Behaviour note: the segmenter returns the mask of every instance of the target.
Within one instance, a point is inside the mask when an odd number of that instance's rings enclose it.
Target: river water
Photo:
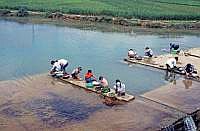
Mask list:
[[[150,70],[137,65],[129,66],[123,62],[123,59],[126,55],[129,48],[136,49],[139,54],[143,56],[143,51],[145,46],[151,47],[156,55],[164,53],[160,49],[167,48],[170,42],[181,43],[181,48],[185,49],[199,46],[200,41],[200,37],[191,35],[177,34],[156,35],[154,34],[150,35],[133,33],[125,33],[103,32],[86,30],[82,30],[66,27],[62,27],[44,24],[23,24],[15,22],[0,20],[0,72],[0,79],[1,81],[5,80],[16,79],[36,74],[46,73],[50,68],[50,60],[62,58],[69,60],[69,66],[67,70],[71,72],[74,67],[79,66],[83,67],[82,76],[88,69],[92,69],[96,76],[102,75],[106,77],[111,85],[117,79],[121,79],[126,84],[127,90],[133,94],[143,93],[166,83],[164,79],[164,72],[152,69]]]
[[[83,71],[82,75],[89,69],[93,70],[96,76],[103,75],[108,79],[111,85],[117,79],[121,79],[126,85],[128,92],[138,95],[158,87],[167,83],[164,79],[165,73],[157,70],[136,65],[129,66],[122,61],[126,55],[129,48],[135,48],[140,55],[143,55],[143,50],[145,46],[150,46],[154,51],[156,55],[162,54],[161,49],[168,47],[169,42],[181,43],[181,47],[185,49],[199,46],[200,37],[193,35],[175,34],[155,35],[131,33],[125,33],[103,32],[87,30],[82,30],[66,27],[61,27],[52,25],[40,24],[22,24],[15,22],[0,20],[0,84],[0,130],[7,131],[13,130],[16,131],[40,131],[44,130],[53,131],[57,130],[90,131],[131,131],[158,130],[164,126],[169,125],[180,117],[181,113],[170,108],[148,100],[136,97],[136,99],[128,103],[120,102],[107,106],[106,100],[96,94],[85,91],[47,76],[47,73],[50,68],[49,62],[53,59],[64,58],[69,60],[69,72],[76,66],[83,66]]]

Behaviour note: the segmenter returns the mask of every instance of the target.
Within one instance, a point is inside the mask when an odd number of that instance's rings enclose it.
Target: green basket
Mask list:
[[[86,83],[86,87],[89,88],[93,88],[95,86],[91,83]]]

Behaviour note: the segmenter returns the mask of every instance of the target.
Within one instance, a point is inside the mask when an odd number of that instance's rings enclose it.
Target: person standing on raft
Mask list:
[[[81,77],[79,75],[82,70],[82,67],[78,67],[76,68],[72,71],[71,76],[73,79],[81,80]]]
[[[121,83],[121,81],[117,79],[115,85],[114,84],[115,93],[119,96],[125,96],[125,84]]]
[[[58,60],[54,60],[56,61],[52,60],[51,63],[52,67],[51,72],[62,71],[63,71],[64,74],[66,74],[66,68],[68,65],[68,61],[64,59],[60,59]]]

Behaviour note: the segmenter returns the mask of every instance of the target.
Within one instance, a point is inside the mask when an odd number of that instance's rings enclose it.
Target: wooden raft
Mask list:
[[[125,59],[123,60],[131,63],[138,64],[151,67],[163,70],[167,70],[168,69],[164,66],[152,63],[148,63],[144,60],[139,60],[127,58],[123,58]]]
[[[152,63],[148,63],[144,60],[139,60],[127,58],[124,58],[124,61],[136,64],[138,64],[151,67],[154,68],[163,70],[167,70],[166,66],[164,66]],[[195,81],[200,82],[200,77],[198,76],[196,77],[191,77],[186,79],[190,79]],[[183,73],[177,70],[174,70],[174,73],[182,75],[185,75],[185,73]]]
[[[185,50],[184,53],[186,55],[195,57],[200,58],[200,48],[193,48],[189,50]]]
[[[185,55],[191,56],[195,57],[200,58],[200,55],[194,54],[187,52],[185,52]]]
[[[98,94],[102,94],[102,95],[106,97],[118,99],[117,100],[128,102],[136,98],[132,95],[130,95],[126,93],[125,96],[118,96],[116,93],[115,95],[115,91],[114,89],[110,89],[110,92],[106,93],[102,93],[104,94],[100,93],[102,92],[100,91],[95,90],[94,86],[93,88],[87,88],[86,85],[85,81],[81,80],[75,80],[70,78],[68,79],[59,78],[61,81],[66,82],[73,85],[77,86],[86,90],[88,90],[94,92]]]

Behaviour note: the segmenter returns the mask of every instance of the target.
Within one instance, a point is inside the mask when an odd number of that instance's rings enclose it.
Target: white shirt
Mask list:
[[[176,65],[176,59],[175,58],[171,58],[167,60],[166,64],[169,65],[170,68],[174,68]]]
[[[79,74],[79,72],[78,68],[77,68],[73,70],[71,74],[75,74],[75,75]]]
[[[60,59],[59,61],[58,59],[58,63],[61,65],[65,65],[69,62],[68,61],[64,59]]]
[[[136,55],[136,52],[132,51],[134,50],[129,50],[128,52],[128,56],[129,55],[133,56]]]
[[[146,51],[145,49],[145,56],[146,54],[147,53],[148,53],[153,56],[153,51],[151,49],[147,49]]]
[[[114,85],[114,89],[118,88],[117,89],[117,91],[123,93],[125,93],[125,84],[121,83],[121,86],[118,86]]]
[[[55,62],[52,67],[51,70],[51,71],[55,69],[56,71],[60,71],[61,69],[61,64],[60,66],[59,62]]]

